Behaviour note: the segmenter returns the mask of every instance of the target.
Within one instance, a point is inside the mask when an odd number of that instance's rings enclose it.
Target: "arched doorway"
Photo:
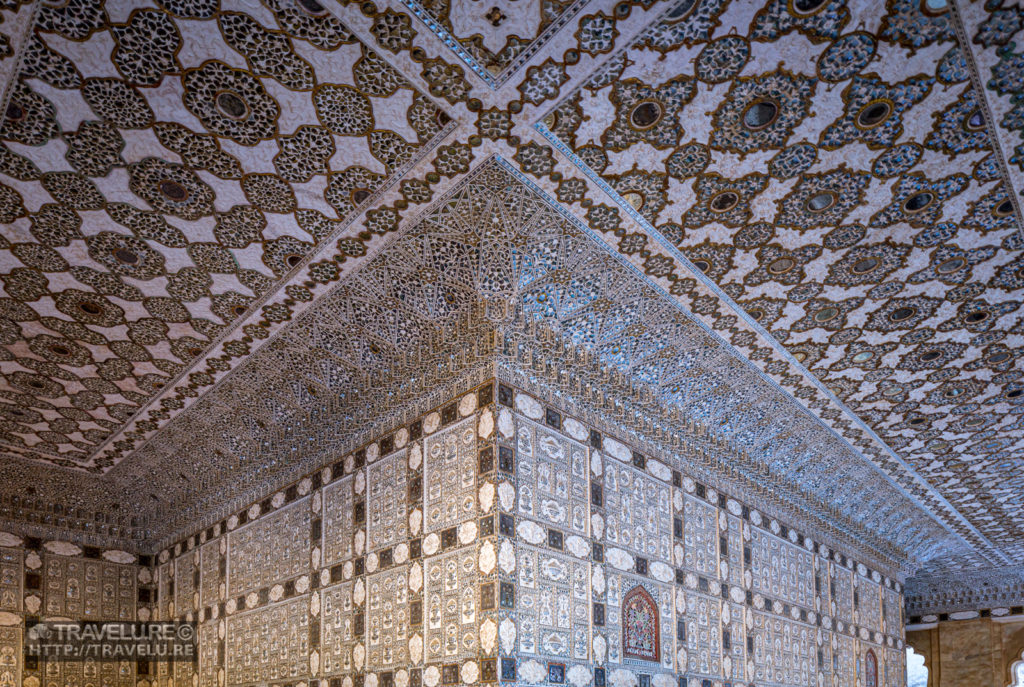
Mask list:
[[[925,664],[925,657],[915,652],[912,648],[908,646],[906,652],[907,680],[907,687],[928,687],[928,670]]]
[[[1011,666],[1011,675],[1013,679],[1010,687],[1024,687],[1024,654],[1023,656]]]

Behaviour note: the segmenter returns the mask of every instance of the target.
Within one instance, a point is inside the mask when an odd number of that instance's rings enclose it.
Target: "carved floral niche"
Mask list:
[[[660,662],[659,616],[656,603],[649,593],[641,586],[636,586],[625,595],[622,606],[622,639],[624,656],[631,658],[655,662]]]

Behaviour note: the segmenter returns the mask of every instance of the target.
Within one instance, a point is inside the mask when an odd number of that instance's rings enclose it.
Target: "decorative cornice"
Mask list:
[[[1024,240],[1024,214],[1018,194],[1024,193],[1024,188],[1019,187],[1015,180],[1019,175],[1012,174],[1004,148],[1000,127],[989,99],[990,93],[980,72],[977,57],[972,46],[972,41],[966,29],[962,11],[957,4],[957,0],[949,0],[951,21],[955,29],[962,53],[967,64],[972,86],[979,97],[979,108],[984,118],[998,162],[1003,182],[1010,191],[1008,197],[1013,206],[1020,236]]]
[[[908,579],[906,589],[906,606],[909,622],[925,623],[938,621],[968,619],[979,617],[996,617],[1019,614],[1024,606],[1024,564],[1003,567],[964,571],[956,573],[921,575]]]

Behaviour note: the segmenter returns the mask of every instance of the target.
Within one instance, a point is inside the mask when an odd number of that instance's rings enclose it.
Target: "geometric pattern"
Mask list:
[[[476,491],[475,477],[477,460],[474,454],[475,440],[472,422],[467,422],[426,441],[424,449],[426,456],[424,480],[425,499],[424,504],[425,532],[440,531],[475,515]]]
[[[228,565],[231,572],[228,595],[236,596],[264,586],[278,575],[296,574],[308,567],[304,559],[310,547],[309,538],[310,515],[308,503],[303,501],[248,526],[229,533],[229,552]],[[274,531],[288,531],[296,534],[290,542],[283,542],[281,551],[282,559],[287,567],[282,571],[280,564],[266,559],[261,553],[265,548],[268,536]]]
[[[924,9],[917,3],[734,1],[507,3],[264,0],[241,12],[228,2],[81,1],[0,9],[0,225],[0,518],[20,533],[146,553],[244,506],[267,510],[261,496],[352,451],[435,402],[494,375],[494,361],[516,357],[518,386],[594,413],[598,432],[623,423],[629,442],[692,464],[707,487],[738,479],[750,502],[769,511],[808,513],[803,528],[838,538],[884,568],[918,570],[923,605],[944,573],[973,571],[951,585],[971,589],[1024,561],[1021,405],[1021,195],[1024,152],[1020,59],[1024,22],[1021,9],[990,3]],[[359,517],[333,554],[354,566],[371,544],[372,517],[412,527],[415,511],[371,514],[367,481],[350,492]],[[213,567],[179,582],[185,607],[212,595]],[[424,508],[420,529],[438,535],[484,515],[475,505],[435,527]],[[686,551],[708,576],[721,547],[701,538],[702,551]],[[471,188],[477,213],[460,193],[496,166],[507,172]],[[737,574],[734,530],[726,520],[730,576]],[[709,517],[695,530],[675,503],[687,538],[712,529]],[[297,545],[307,555],[309,533],[326,529],[313,515]],[[831,661],[854,664],[863,651],[830,651]],[[634,513],[629,524],[608,518],[613,532],[643,526]],[[674,526],[660,507],[658,541]],[[806,575],[784,594],[810,594]]]
[[[309,637],[307,608],[309,599],[297,598],[282,604],[244,614],[228,619],[227,626],[225,665],[228,685],[246,685],[269,681],[286,680],[304,675],[308,668],[308,647]],[[267,652],[265,647],[275,647],[274,652]]]
[[[750,543],[752,567],[761,572],[753,577],[753,588],[764,594],[783,599],[793,603],[806,606],[811,604],[814,594],[813,570],[812,563],[813,556],[809,553],[787,546],[776,537],[767,536],[760,532],[754,532]]]
[[[350,338],[358,327],[373,328],[378,319],[364,314],[357,296],[386,285],[393,303],[408,291],[434,294],[430,303],[411,302],[401,315],[422,322],[424,310],[470,313],[475,297],[454,278],[475,280],[494,277],[472,276],[473,262],[447,276],[448,297],[413,279],[430,280],[434,251],[464,255],[466,245],[496,244],[485,253],[494,261],[476,265],[486,275],[519,275],[516,281],[494,280],[496,294],[505,293],[547,324],[596,349],[631,351],[631,359],[619,362],[621,372],[636,371],[669,395],[693,374],[718,374],[723,388],[714,394],[693,387],[691,403],[728,414],[733,425],[753,437],[776,435],[781,440],[818,429],[808,417],[791,415],[775,396],[777,390],[739,367],[719,368],[706,333],[637,281],[626,268],[608,257],[586,232],[537,197],[535,193],[496,160],[481,169],[443,205],[399,241],[402,256],[417,256],[423,267],[400,267],[388,252],[379,256],[357,285],[337,291],[322,302],[323,314],[312,311],[297,324],[295,337],[253,357],[253,371],[241,370],[215,394],[199,403],[208,410],[194,415],[205,427],[180,425],[180,439],[156,448],[141,460],[162,461],[165,450],[202,457],[206,471],[230,470],[236,452],[254,450],[269,440],[292,459],[284,466],[293,474],[322,465],[322,455],[304,434],[271,429],[286,423],[315,423],[324,405],[306,392],[310,385],[329,383],[307,354],[310,339],[322,341],[323,350],[354,350]],[[842,469],[847,476],[844,506],[858,518],[821,510],[822,521],[845,524],[854,538],[865,542],[869,530],[886,533],[873,541],[889,558],[898,559],[904,546],[934,547],[919,552],[923,556],[950,545],[933,518],[917,508],[895,512],[875,507],[875,499],[898,500],[898,490],[831,436],[822,433],[812,462],[809,453],[802,468],[820,494],[830,493],[829,477]],[[439,533],[474,516],[476,456],[466,449],[464,430],[428,442],[426,453],[424,532]],[[262,427],[221,411],[228,406],[260,407],[278,391],[286,391],[275,379],[302,379],[306,384],[290,387],[293,400],[282,406],[270,406]],[[545,275],[562,271],[585,278],[599,270],[610,292],[599,300],[594,293],[558,294],[560,282]],[[503,248],[515,240],[539,258],[554,245],[563,246],[555,254],[573,258],[546,267],[543,261],[525,273],[522,264],[509,263]],[[730,385],[743,386],[747,395],[762,394],[764,406],[751,403],[746,416],[731,398],[721,396]],[[388,350],[382,342],[374,364],[378,378],[396,371],[400,358],[384,358]],[[752,460],[744,470],[755,471],[756,461],[773,460],[780,468],[784,460],[771,455],[748,456],[738,444],[731,460]],[[495,234],[490,207],[508,217],[526,217],[525,223],[500,225],[505,234]],[[644,545],[664,552],[670,525],[662,508],[659,538]],[[203,502],[182,503],[181,528],[204,507]],[[458,495],[459,511],[442,512],[437,504],[450,494]],[[693,372],[685,373],[670,363],[673,351],[680,361],[692,354]],[[776,420],[767,424],[753,408],[778,407]],[[430,459],[443,457],[459,470],[433,470]],[[599,371],[590,382],[621,394]],[[481,328],[481,338],[491,323],[482,317],[469,326]],[[653,492],[643,497],[644,504],[665,502]],[[778,480],[773,492],[790,489],[795,498],[806,499]],[[207,445],[208,437],[225,437],[214,451]],[[231,471],[235,483],[256,477]],[[408,276],[401,282],[388,276],[400,270]],[[616,485],[609,483],[609,500],[616,501]],[[649,335],[637,337],[642,322]],[[765,498],[773,498],[758,477]],[[323,445],[338,441],[334,432]],[[651,412],[650,403],[637,412]],[[436,351],[425,339],[421,345]],[[557,309],[543,305],[555,301]]]
[[[518,627],[518,651],[525,655],[551,656],[562,659],[587,661],[588,656],[587,625],[588,613],[587,598],[588,566],[570,557],[522,545],[517,548],[519,622]]]
[[[367,507],[367,549],[377,550],[407,539],[407,519],[403,502],[407,490],[406,481],[406,457],[404,453],[399,453],[371,465],[368,470]]]
[[[603,480],[606,515],[606,536],[611,543],[654,559],[669,560],[671,548],[672,526],[671,522],[670,491],[668,487],[629,467],[620,467],[610,461],[606,467]]]
[[[353,584],[350,582],[326,589],[322,592],[323,596],[323,636],[322,645],[324,649],[322,656],[324,675],[332,675],[354,671],[353,648],[357,639],[355,617],[352,595]]]
[[[367,579],[368,604],[367,609],[367,668],[375,671],[392,669],[407,665],[409,615],[407,595],[407,569],[397,568],[390,571],[379,573]]]
[[[674,16],[652,23],[550,111],[543,120],[550,140],[576,157],[586,173],[621,198],[622,205],[714,283],[885,443],[954,504],[988,540],[1008,543],[1022,533],[1004,519],[1018,509],[1019,467],[1014,362],[1022,303],[1014,275],[1023,243],[1008,178],[998,165],[999,145],[992,137],[954,25],[960,20],[950,10],[931,18],[918,7],[889,10],[877,35],[853,31],[848,14],[814,14],[802,19],[767,6],[747,24],[719,3],[703,3],[708,15],[688,22],[689,35]],[[772,58],[800,45],[817,56],[792,72],[774,68]],[[875,59],[899,53],[904,80],[880,78]],[[992,14],[985,25],[992,46],[1009,40],[997,27],[1012,25],[1011,17]],[[735,330],[724,335],[743,351],[752,351],[749,333]],[[723,82],[731,86],[702,94],[699,106],[690,103],[694,90]],[[992,72],[1006,73],[1008,56]],[[761,162],[743,160],[755,151]]]
[[[479,623],[477,611],[478,586],[475,582],[476,552],[470,548],[464,548],[436,557],[426,563],[424,569],[426,580],[424,595],[426,662],[447,662],[466,659],[477,654],[479,650],[476,634]]]
[[[133,568],[106,562],[77,559],[60,556],[45,556],[43,560],[45,601],[44,608],[47,616],[99,619],[133,620],[135,616],[135,572]]]
[[[353,540],[355,533],[353,493],[353,478],[347,477],[332,484],[324,490],[323,498],[324,504],[324,542],[323,557],[326,564],[340,563],[350,559],[353,555]]]
[[[518,427],[516,446],[517,453],[518,511],[521,516],[534,519],[552,526],[586,535],[589,523],[586,482],[586,455],[584,446],[567,441],[541,426],[525,421]]]
[[[3,531],[0,537],[0,603],[0,682],[11,687],[19,685],[101,684],[110,687],[135,687],[137,675],[136,660],[97,655],[69,661],[60,660],[50,655],[32,655],[22,641],[36,638],[25,622],[39,619],[77,621],[113,621],[128,622],[151,617],[152,607],[149,602],[157,600],[150,559],[142,566],[139,558],[120,550],[88,549],[63,540],[42,540],[22,537]]]
[[[0,656],[5,657],[0,666],[0,682],[6,685],[16,685],[21,672],[23,659],[22,640],[22,629],[17,627],[0,627]]]

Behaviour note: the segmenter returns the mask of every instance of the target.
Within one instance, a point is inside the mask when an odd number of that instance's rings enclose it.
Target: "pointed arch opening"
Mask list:
[[[877,658],[873,650],[869,648],[865,653],[864,662],[864,687],[878,687],[878,669]]]
[[[660,663],[660,625],[657,605],[646,589],[638,585],[625,594],[622,605],[622,635],[623,655],[630,658]]]

